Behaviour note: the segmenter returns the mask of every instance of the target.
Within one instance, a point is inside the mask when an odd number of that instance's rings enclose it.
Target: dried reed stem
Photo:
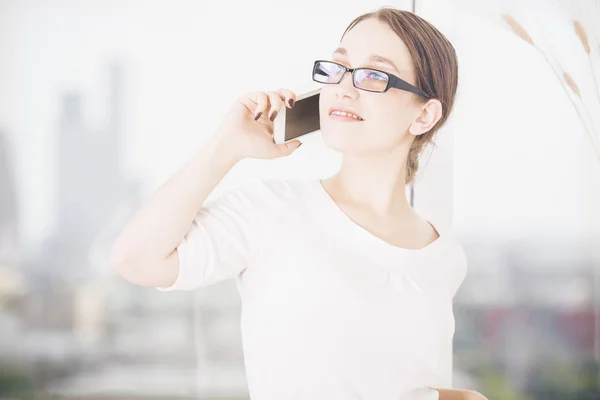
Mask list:
[[[575,29],[576,34],[580,40],[585,51],[588,56],[588,58],[590,65],[591,73],[594,83],[595,93],[600,106],[600,87],[597,80],[596,76],[596,72],[592,60],[591,53],[591,49],[587,34],[581,23],[577,20],[573,20],[573,24]],[[599,48],[600,51],[600,45]]]
[[[532,39],[526,31],[511,15],[507,14],[502,14],[502,17],[504,20],[509,26],[513,31],[513,32],[524,40],[528,42],[533,45],[534,45],[534,43]]]
[[[588,40],[587,35],[583,27],[579,21],[574,19],[573,23],[576,33],[583,45],[585,51],[589,56],[591,49]]]
[[[580,91],[578,86],[572,78],[566,71],[562,71],[564,79],[573,92],[579,97],[581,97]]]
[[[558,62],[554,63],[549,60],[548,55],[537,46],[536,46],[531,37],[523,27],[509,14],[502,14],[503,19],[515,34],[532,45],[541,53],[551,67],[552,70],[561,83],[565,81],[567,85],[561,84],[577,113],[587,135],[591,143],[598,160],[600,163],[600,145],[593,129],[593,123],[587,121],[590,117],[582,100],[582,103],[587,119],[584,116],[574,97],[570,94],[567,88],[571,89],[576,96],[581,100],[581,94],[578,86],[571,76],[560,68]],[[574,21],[575,31],[589,55],[589,43],[584,29],[578,21]],[[562,72],[562,77],[559,75],[558,70]],[[592,123],[592,127],[588,126]],[[592,70],[592,75],[595,77]]]

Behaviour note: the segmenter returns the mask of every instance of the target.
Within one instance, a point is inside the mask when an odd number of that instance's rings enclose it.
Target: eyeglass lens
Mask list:
[[[374,70],[361,68],[355,71],[354,76],[354,84],[359,88],[370,91],[384,91],[388,83],[388,78],[387,74]],[[344,75],[345,69],[335,63],[329,62],[317,62],[314,70],[313,77],[315,81],[323,83],[339,83]]]

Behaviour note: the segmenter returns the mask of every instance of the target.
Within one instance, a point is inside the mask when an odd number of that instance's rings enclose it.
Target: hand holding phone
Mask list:
[[[274,120],[278,114],[290,107],[290,101],[296,100],[296,96],[292,91],[285,89],[265,92],[257,91],[242,95],[235,103],[223,120],[216,133],[218,146],[230,157],[237,160],[248,158],[271,159],[289,155],[302,143],[298,140],[284,143],[275,143],[273,139],[274,125]]]

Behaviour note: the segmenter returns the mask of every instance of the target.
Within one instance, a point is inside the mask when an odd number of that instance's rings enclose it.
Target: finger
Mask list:
[[[281,144],[273,144],[273,148],[275,153],[275,157],[283,157],[291,155],[296,149],[302,145],[302,144],[299,140],[295,140],[287,143]]]
[[[259,91],[251,93],[246,97],[251,101],[257,104],[253,112],[255,121],[257,120],[267,111],[268,105],[268,95],[264,92]]]
[[[292,108],[296,100],[296,94],[290,90],[281,88],[277,92],[285,103],[288,108]]]
[[[273,121],[277,115],[283,105],[283,102],[278,93],[270,91],[267,94],[270,106],[269,107],[269,121]]]
[[[251,99],[248,95],[244,95],[239,98],[239,102],[245,106],[249,111],[251,113],[254,115],[256,114],[256,110],[257,106],[256,102]]]

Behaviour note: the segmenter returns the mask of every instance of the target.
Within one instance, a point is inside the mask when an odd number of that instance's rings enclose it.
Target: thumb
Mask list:
[[[276,153],[275,157],[281,157],[291,155],[296,149],[302,145],[302,144],[303,143],[298,140],[294,140],[283,144],[274,144],[274,148]]]

